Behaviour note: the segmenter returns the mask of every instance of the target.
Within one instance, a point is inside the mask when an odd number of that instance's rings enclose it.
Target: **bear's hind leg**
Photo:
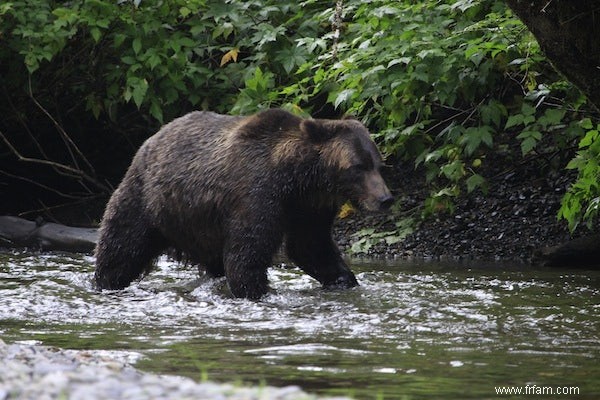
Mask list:
[[[161,253],[162,248],[159,248],[149,233],[125,231],[120,233],[110,231],[105,233],[100,237],[98,245],[96,249],[96,267],[94,279],[96,284],[99,289],[122,289],[128,286],[132,281],[149,272],[152,268],[154,259]]]
[[[124,205],[117,202],[111,206],[112,200],[103,219],[98,242],[95,253],[96,257],[96,266],[94,281],[97,288],[102,289],[122,289],[126,287],[134,280],[151,270],[154,259],[165,249],[164,242],[159,234],[151,228],[151,224],[143,214],[143,208],[138,206]]]
[[[207,264],[204,268],[204,269],[209,276],[213,278],[219,278],[225,276],[224,266],[222,261],[217,262],[217,261]]]
[[[210,257],[205,260],[200,260],[196,261],[200,274],[204,274],[203,273],[212,278],[219,278],[225,276],[225,273],[222,254],[218,254],[220,255],[214,257]]]

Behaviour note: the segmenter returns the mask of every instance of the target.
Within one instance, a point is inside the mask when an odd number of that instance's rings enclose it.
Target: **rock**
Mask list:
[[[189,378],[145,373],[139,371],[123,361],[98,355],[93,352],[69,350],[39,346],[17,344],[7,345],[0,338],[0,399],[44,400],[62,398],[96,400],[104,399],[169,400],[191,399],[202,400],[256,400],[265,399],[288,400],[316,400],[321,397],[305,393],[295,385],[281,388],[262,386],[255,388],[229,384],[219,384],[208,382],[198,383]],[[337,396],[337,400],[349,400]],[[119,368],[114,367],[115,362],[119,364]]]

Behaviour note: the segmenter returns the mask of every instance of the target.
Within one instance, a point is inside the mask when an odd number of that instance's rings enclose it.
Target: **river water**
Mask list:
[[[123,291],[98,293],[92,289],[93,257],[80,255],[0,253],[0,338],[7,342],[28,342],[74,349],[126,351],[139,369],[162,374],[173,374],[224,382],[264,383],[274,386],[297,385],[309,392],[327,395],[349,395],[359,399],[496,398],[499,388],[521,388],[522,393],[535,393],[577,389],[579,396],[557,396],[561,398],[600,398],[600,271],[516,267],[496,264],[460,264],[354,261],[352,266],[362,286],[346,291],[323,291],[315,281],[295,269],[276,267],[268,273],[274,292],[257,302],[230,298],[224,281],[199,277],[196,269],[161,258],[156,271]]]

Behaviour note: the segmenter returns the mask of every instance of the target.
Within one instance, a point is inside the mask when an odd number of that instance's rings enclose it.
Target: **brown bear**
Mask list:
[[[267,270],[275,253],[284,241],[288,256],[299,267],[326,287],[349,288],[358,284],[354,275],[344,261],[331,235],[334,219],[341,205],[348,200],[367,210],[384,210],[394,201],[380,173],[382,159],[365,126],[356,120],[303,119],[281,109],[271,109],[246,117],[221,115],[210,112],[192,112],[167,124],[140,147],[125,176],[108,203],[102,222],[96,252],[95,284],[101,289],[121,289],[150,270],[154,259],[167,249],[173,248],[213,276],[225,276],[233,296],[256,299],[268,292]]]

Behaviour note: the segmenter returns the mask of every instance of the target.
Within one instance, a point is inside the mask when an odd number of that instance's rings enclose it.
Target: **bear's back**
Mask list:
[[[132,162],[132,168],[143,170],[145,175],[161,176],[163,171],[177,171],[181,173],[190,172],[189,168],[201,166],[198,164],[208,164],[216,150],[223,147],[223,143],[230,134],[232,129],[244,117],[238,117],[218,114],[211,112],[195,111],[173,120],[165,125],[156,133],[147,139],[138,150]]]
[[[162,145],[178,145],[180,147],[189,145],[191,141],[202,144],[203,143],[210,144],[218,139],[225,133],[230,132],[232,128],[241,121],[244,117],[224,115],[206,111],[194,111],[173,120],[165,125],[154,135],[147,140],[151,146]]]

